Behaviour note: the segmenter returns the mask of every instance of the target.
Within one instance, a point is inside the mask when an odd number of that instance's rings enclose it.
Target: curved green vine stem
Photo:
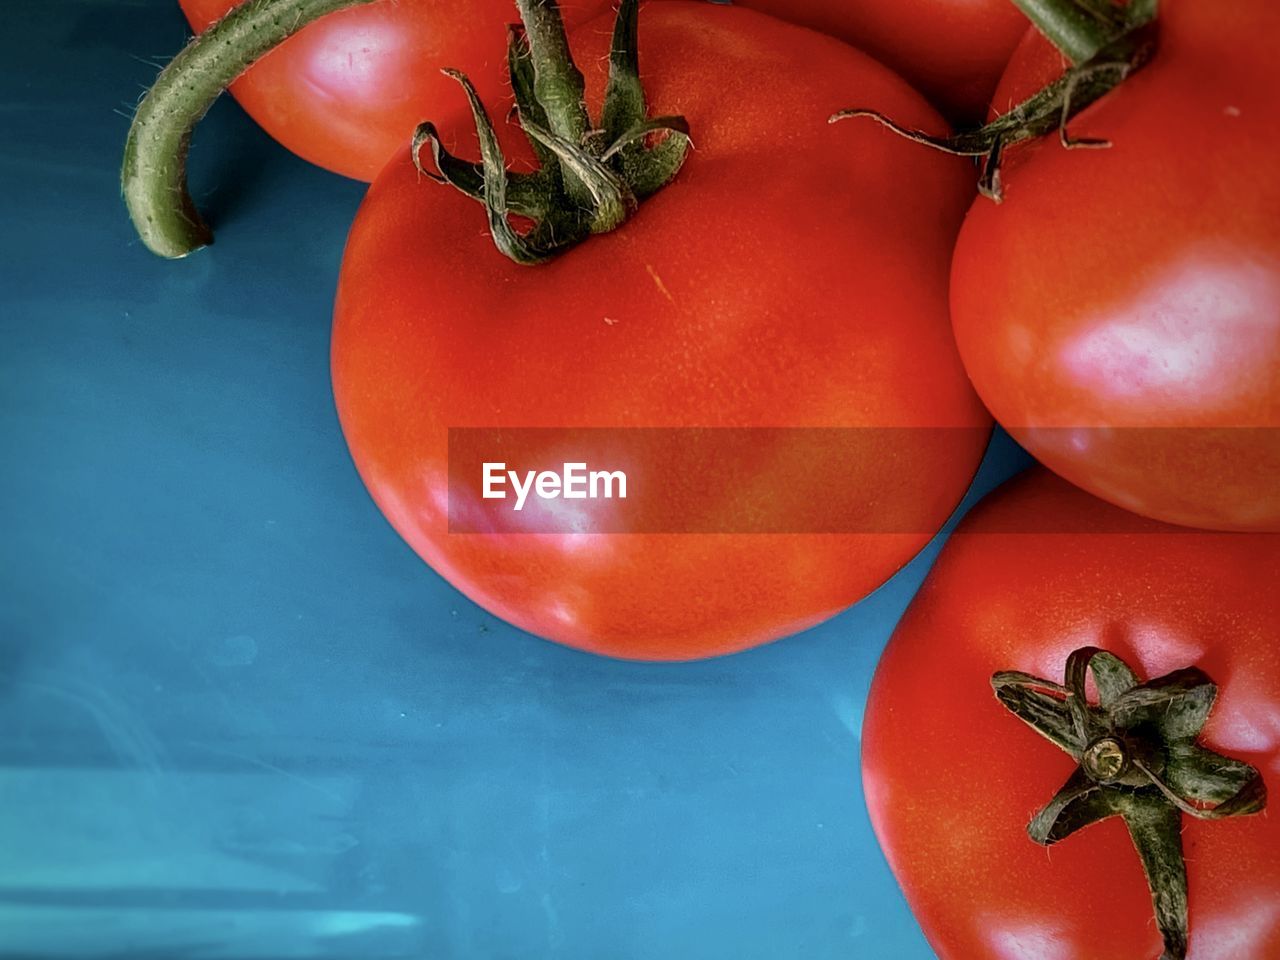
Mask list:
[[[1030,820],[1027,833],[1034,842],[1049,846],[1096,822],[1117,815],[1124,820],[1143,865],[1164,947],[1162,960],[1184,960],[1187,950],[1190,907],[1181,835],[1183,814],[1208,821],[1263,812],[1268,794],[1260,772],[1250,765],[1218,754],[1196,743],[1216,701],[1217,687],[1197,668],[1184,669],[1143,683],[1123,661],[1109,652],[1087,646],[1073,652],[1067,660],[1064,685],[1018,672],[999,672],[991,678],[995,695],[1009,711],[1076,761],[1077,769],[1049,803]],[[1091,674],[1100,696],[1097,705],[1087,701],[1085,679]]]
[[[166,66],[138,106],[127,137],[121,172],[122,193],[135,226],[146,247],[167,259],[182,257],[212,242],[212,232],[199,213],[187,187],[186,164],[193,129],[219,95],[256,60],[314,20],[335,11],[376,0],[245,0],[193,41]]]

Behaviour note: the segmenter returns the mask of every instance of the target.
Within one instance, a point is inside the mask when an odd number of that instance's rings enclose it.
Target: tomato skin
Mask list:
[[[407,149],[415,127],[425,119],[442,123],[453,117],[469,117],[464,97],[457,83],[440,72],[449,66],[466,71],[481,93],[497,103],[506,81],[506,24],[519,20],[512,0],[389,0],[334,13],[311,24],[257,62],[230,89],[245,110],[276,140],[306,160],[357,180],[372,181],[394,152]],[[200,33],[241,0],[178,0],[193,29]],[[610,9],[609,0],[561,0],[562,13],[570,29]]]
[[[671,1],[641,8],[641,61],[652,115],[683,113],[692,127],[695,148],[680,175],[616,232],[596,237],[542,267],[519,267],[495,252],[475,202],[418,176],[408,161],[392,163],[372,186],[347,243],[335,315],[332,360],[335,395],[344,431],[361,476],[395,529],[443,576],[483,607],[535,634],[599,653],[638,659],[687,659],[731,652],[803,629],[841,610],[876,587],[920,549],[961,497],[981,457],[990,420],[965,381],[946,320],[946,262],[972,183],[966,163],[921,150],[870,124],[827,125],[826,118],[855,87],[881,106],[938,129],[939,117],[899,77],[839,42],[747,10]],[[894,473],[894,450],[852,467],[910,490],[911,534],[787,534],[448,535],[444,513],[447,427],[862,426],[955,427],[969,431],[958,452],[923,451],[919,473]],[[606,18],[579,29],[572,38],[594,111],[601,101],[610,22]],[[812,500],[846,475],[774,492],[779,510]],[[505,124],[499,132],[515,155],[518,132]],[[744,479],[707,476],[712,486]]]
[[[1027,20],[1010,0],[735,0],[740,4],[838,37],[872,55],[900,73],[931,99],[942,111],[956,121],[980,121],[1010,56],[1029,26]],[[850,91],[847,106],[859,106],[857,91]]]
[[[1280,29],[1280,7],[1258,0],[1219,4],[1201,0],[1161,3],[1161,43],[1154,62],[1071,123],[1072,136],[1113,140],[1111,149],[1066,151],[1052,138],[1015,150],[1004,170],[1006,202],[976,201],[960,234],[953,265],[952,307],[955,332],[970,377],[996,418],[1043,463],[1097,495],[1157,520],[1213,529],[1280,530],[1280,261],[1280,65],[1267,45]],[[1062,63],[1041,39],[1029,37],[1013,60],[995,100],[1002,105],[1021,99]]]
[[[1071,758],[1028,728],[993,697],[989,678],[999,670],[1019,670],[1060,682],[1067,656],[1078,647],[1097,645],[1122,657],[1145,679],[1197,665],[1219,684],[1219,697],[1200,742],[1257,767],[1271,786],[1280,769],[1280,595],[1280,536],[1197,532],[1137,518],[1080,491],[1044,470],[1017,478],[977,507],[954,534],[890,642],[873,682],[863,730],[863,778],[874,829],[925,933],[942,960],[1130,960],[1162,953],[1145,878],[1123,823],[1117,817],[1087,828],[1047,851],[1027,838],[1026,823],[1063,785],[1075,766]],[[1280,957],[1280,818],[1265,814],[1207,823],[1184,817],[1191,932],[1188,960]]]

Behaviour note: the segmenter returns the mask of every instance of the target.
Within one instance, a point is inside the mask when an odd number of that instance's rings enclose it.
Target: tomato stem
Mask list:
[[[1118,656],[1087,646],[1068,656],[1063,685],[1017,672],[997,673],[991,683],[999,701],[1027,725],[1073,757],[1079,766],[1055,796],[1030,822],[1027,833],[1035,842],[1049,846],[1096,822],[1118,815],[1125,821],[1147,877],[1157,925],[1165,945],[1162,960],[1185,960],[1188,943],[1189,912],[1186,868],[1182,845],[1182,814],[1209,821],[1264,811],[1268,792],[1257,768],[1216,753],[1196,743],[1216,700],[1217,687],[1204,672],[1191,667],[1143,683]],[[1085,678],[1091,674],[1098,692],[1098,704],[1088,702]]]
[[[1116,37],[1123,30],[1121,17],[1108,15],[1108,8],[1115,10],[1109,3],[1090,3],[1079,0],[1013,0],[1013,2],[1050,41],[1074,64],[1080,64],[1089,60]]]
[[[146,247],[166,258],[181,258],[212,242],[212,232],[198,212],[187,187],[187,158],[193,129],[222,91],[256,60],[313,21],[332,12],[375,0],[246,0],[196,38],[166,66],[138,106],[127,137],[121,172],[122,192],[133,222]]]
[[[533,93],[542,108],[549,131],[572,143],[582,143],[591,124],[584,99],[585,85],[583,76],[572,58],[562,17],[556,2],[544,0],[515,0],[522,20],[534,78]],[[591,202],[588,187],[571,171],[566,171],[566,187],[571,196],[585,204]]]
[[[1100,20],[1118,16],[1122,20],[1106,43],[1091,54],[1088,59],[1073,65],[1058,79],[986,125],[947,136],[939,136],[904,126],[876,111],[860,108],[843,110],[830,117],[830,123],[858,117],[872,118],[897,134],[918,143],[946,153],[973,158],[981,163],[978,192],[998,203],[1003,199],[1001,167],[1006,150],[1024,141],[1056,133],[1063,148],[1103,148],[1111,146],[1110,141],[1071,137],[1067,126],[1075,116],[1122,84],[1128,77],[1148,64],[1155,53],[1157,0],[1132,0],[1121,12],[1107,0],[1074,0],[1078,7],[1089,6]],[[1034,0],[1048,6],[1052,0]]]
[[[447,152],[433,123],[421,123],[414,135],[410,152],[420,174],[447,183],[485,205],[491,235],[499,251],[519,264],[541,263],[590,236],[616,229],[633,213],[641,200],[665,186],[678,173],[689,149],[688,126],[681,116],[648,117],[638,60],[638,0],[622,0],[616,18],[609,63],[609,77],[599,126],[593,125],[583,98],[583,77],[573,61],[556,0],[517,0],[525,25],[508,33],[508,62],[519,122],[542,166],[533,173],[509,172],[492,121],[466,76],[447,70],[462,86],[470,104],[480,144],[481,162],[467,162]],[[511,213],[533,220],[532,230],[520,234],[510,222]],[[436,170],[427,169],[420,160],[420,150],[429,144]],[[657,143],[648,143],[651,134],[665,134]]]

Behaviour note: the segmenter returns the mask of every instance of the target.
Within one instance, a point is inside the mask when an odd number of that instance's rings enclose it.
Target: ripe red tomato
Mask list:
[[[1061,841],[1048,852],[1027,837],[1028,820],[1061,788],[1076,765],[1068,755],[1024,725],[992,695],[991,679],[997,671],[1015,670],[1062,682],[1065,661],[1075,649],[1093,645],[1116,653],[1144,680],[1196,666],[1218,683],[1218,699],[1199,738],[1202,746],[1253,765],[1267,782],[1280,774],[1280,593],[1280,539],[1275,535],[1195,532],[1142,519],[1095,499],[1043,470],[1017,478],[974,510],[953,536],[891,640],[873,681],[863,731],[863,777],[872,821],[887,858],[930,942],[943,960],[1133,960],[1162,954],[1142,866],[1120,818],[1109,818]],[[1205,822],[1183,816],[1185,859],[1189,874],[1190,960],[1280,957],[1280,819],[1271,814]]]
[[[955,332],[971,379],[998,420],[1044,464],[1098,496],[1158,520],[1214,529],[1280,530],[1280,151],[1280,64],[1268,44],[1280,31],[1280,7],[1262,0],[1169,0],[1160,5],[1160,46],[1153,62],[1072,122],[1072,136],[1110,139],[1110,150],[1064,150],[1054,138],[1014,149],[1004,169],[1005,203],[975,202],[958,240],[953,270],[952,304]],[[1011,64],[996,99],[1001,106],[1020,99],[1062,63],[1043,41],[1030,37]]]
[[[507,73],[504,25],[518,19],[512,0],[390,0],[333,13],[311,24],[264,57],[231,86],[232,93],[250,115],[276,140],[303,158],[335,172],[371,182],[394,152],[407,149],[415,127],[424,120],[440,121],[466,112],[466,103],[454,81],[442,75],[441,68],[452,67],[466,72],[483,95],[498,98]],[[242,0],[179,0],[185,15],[199,33]],[[561,0],[560,6],[567,26],[580,24],[610,8],[609,0]]]
[[[641,63],[653,115],[683,114],[696,146],[675,182],[648,200],[628,223],[538,267],[519,267],[496,252],[476,203],[418,175],[408,157],[389,165],[372,187],[348,239],[336,308],[331,364],[337,405],[353,457],[374,498],[396,529],[435,569],[480,605],[528,631],[588,650],[629,658],[682,659],[726,653],[803,629],[836,613],[880,584],[921,547],[959,500],[981,458],[989,421],[964,378],[946,320],[946,277],[952,240],[973,185],[965,163],[917,148],[872,125],[827,125],[826,118],[856,89],[870,102],[938,130],[939,117],[896,75],[839,41],[749,11],[707,4],[669,2],[644,6],[640,20]],[[789,469],[785,451],[765,450],[753,476],[691,478],[733,503],[735,484],[752,485],[778,517],[806,511],[842,484],[902,511],[898,531],[836,534],[448,534],[447,428],[486,427],[955,427],[956,440],[933,444],[922,430],[891,433],[876,456],[790,485],[777,479]],[[602,19],[572,36],[593,111],[602,101],[610,23]],[[502,126],[508,156],[519,155],[518,131]]]
[[[1028,21],[1009,0],[796,0],[736,0],[740,4],[838,37],[873,55],[903,75],[953,119],[967,121],[980,120],[1010,56],[1027,29]],[[858,100],[858,91],[849,91],[847,106]]]

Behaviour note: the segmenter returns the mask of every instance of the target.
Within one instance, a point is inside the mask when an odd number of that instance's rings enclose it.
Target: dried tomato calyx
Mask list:
[[[509,172],[491,120],[468,78],[458,71],[444,71],[460,83],[469,101],[480,142],[481,161],[477,163],[462,160],[446,151],[433,123],[420,124],[411,147],[414,164],[423,175],[452,186],[486,206],[490,233],[500,252],[519,264],[539,264],[594,234],[615,230],[634,212],[640,201],[664,187],[680,170],[690,146],[688,125],[681,116],[649,117],[638,65],[638,0],[622,0],[612,38],[608,86],[599,124],[593,124],[583,101],[584,79],[573,61],[556,0],[517,0],[524,25],[508,32],[508,61],[518,120],[542,166],[533,173]],[[532,229],[520,233],[510,221],[512,213],[532,221]],[[421,149],[430,144],[435,172],[421,164]]]
[[[1001,168],[1005,151],[1018,143],[1056,133],[1064,149],[1110,147],[1110,141],[1072,137],[1067,127],[1071,119],[1102,98],[1151,61],[1156,49],[1156,21],[1158,0],[1135,0],[1120,8],[1107,0],[1014,0],[1074,64],[1060,78],[983,127],[942,137],[901,125],[877,111],[857,108],[840,111],[830,118],[830,123],[858,117],[870,117],[903,137],[945,153],[973,158],[980,162],[979,193],[998,203],[1004,198]]]
[[[992,686],[1000,702],[1026,724],[1073,757],[1080,765],[1051,801],[1032,818],[1027,830],[1033,841],[1049,846],[1092,824],[1112,816],[1123,817],[1144,867],[1164,945],[1163,960],[1183,960],[1187,950],[1189,914],[1187,880],[1181,835],[1183,813],[1205,820],[1254,814],[1266,808],[1267,789],[1258,769],[1205,748],[1196,742],[1217,698],[1217,686],[1199,669],[1189,668],[1141,683],[1120,657],[1088,646],[1073,652],[1067,660],[1064,685],[1017,672],[1001,672],[992,677]],[[1086,676],[1092,675],[1100,697],[1095,705],[1086,698]]]

